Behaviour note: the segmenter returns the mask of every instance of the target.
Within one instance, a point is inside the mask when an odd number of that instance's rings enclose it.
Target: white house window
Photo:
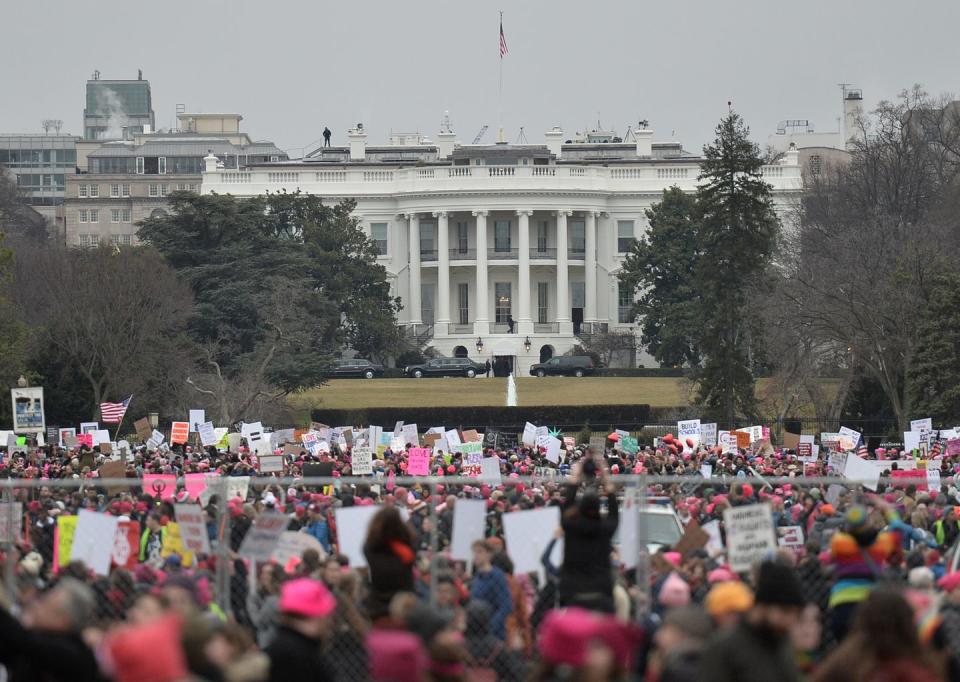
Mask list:
[[[92,184],[89,188],[89,197],[94,198],[99,198],[99,184]]]
[[[537,320],[538,324],[548,324],[548,306],[549,284],[548,282],[538,282],[537,289]]]
[[[435,320],[434,314],[435,310],[435,303],[436,285],[424,283],[421,289],[421,313],[422,321],[426,324],[433,324]]]
[[[144,157],[136,157],[136,174],[144,174]]]
[[[121,222],[127,223],[131,223],[131,209],[122,209],[121,214]]]
[[[511,249],[511,237],[510,232],[511,224],[509,220],[503,221],[497,220],[494,225],[494,250],[497,252],[509,252]]]
[[[420,250],[421,256],[432,257],[436,256],[434,237],[434,223],[429,223],[421,222],[419,227],[420,231]]]
[[[121,186],[121,195],[124,199],[130,197],[130,183],[123,183]]]
[[[632,310],[634,301],[632,288],[628,285],[621,283],[618,286],[618,322],[622,324],[628,324],[633,322]]]
[[[78,211],[78,223],[88,223],[88,212],[85,208]]]
[[[110,187],[110,198],[120,198],[120,187],[119,183],[112,183]]]
[[[495,282],[495,324],[508,324],[508,319],[511,315],[512,309],[511,282]]]
[[[88,195],[88,186],[85,184],[78,184],[78,197],[82,198],[86,198]]]
[[[569,251],[573,254],[585,254],[585,224],[583,220],[574,220],[569,223]]]
[[[157,197],[159,194],[159,187],[156,183],[151,183],[148,188],[148,193],[150,197]]]
[[[197,184],[195,183],[189,183],[189,191],[193,192],[197,192]]]
[[[82,234],[78,235],[79,245],[86,248],[95,247],[99,245],[99,235],[93,234]]]
[[[158,157],[158,174],[166,174],[166,157]]]
[[[163,197],[167,196],[168,192],[168,186],[165,182],[164,184],[161,184],[159,189],[160,191],[160,196]]]
[[[537,222],[537,251],[540,253],[546,253],[548,249],[548,238],[549,222],[545,220]]]
[[[618,253],[629,253],[635,240],[634,225],[634,221],[624,220],[617,221],[617,237]]]
[[[118,235],[111,235],[110,240],[112,245],[128,246],[132,244],[132,235],[128,234],[122,234]]]
[[[111,209],[111,223],[119,223],[120,221],[121,212],[120,209]]]
[[[458,323],[462,325],[469,324],[469,283],[458,283]]]
[[[468,235],[468,226],[467,222],[457,222],[457,250],[459,254],[467,254],[469,242]]]
[[[89,222],[92,223],[99,223],[99,209],[90,209],[89,214],[90,219]]]
[[[388,224],[383,221],[378,223],[371,223],[371,238],[374,243],[378,256],[386,256],[388,253]]]

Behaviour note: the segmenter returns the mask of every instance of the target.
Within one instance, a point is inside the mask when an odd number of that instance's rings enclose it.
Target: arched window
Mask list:
[[[539,355],[540,355],[540,363],[544,363],[552,358],[554,354],[554,348],[550,345],[545,345],[541,347]]]
[[[466,347],[461,345],[454,348],[454,357],[459,358],[468,358],[468,352]]]

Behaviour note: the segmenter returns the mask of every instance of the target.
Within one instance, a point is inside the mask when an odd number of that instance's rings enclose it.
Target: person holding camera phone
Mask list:
[[[610,482],[605,463],[599,455],[589,449],[582,459],[577,462],[565,488],[561,520],[565,541],[564,558],[560,573],[559,594],[561,606],[575,606],[607,613],[614,613],[613,580],[611,565],[612,539],[618,527],[618,502],[614,486]],[[601,515],[601,494],[607,495],[607,515]],[[585,487],[578,501],[577,495],[581,484]]]

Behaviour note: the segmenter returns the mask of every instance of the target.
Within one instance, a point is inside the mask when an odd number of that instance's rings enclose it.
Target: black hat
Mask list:
[[[758,573],[755,595],[755,603],[760,604],[803,607],[807,602],[802,586],[794,570],[783,564],[771,561],[761,563]]]

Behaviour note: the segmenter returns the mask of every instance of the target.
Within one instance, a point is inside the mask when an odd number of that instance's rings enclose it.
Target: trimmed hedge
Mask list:
[[[596,371],[596,376],[601,377],[682,377],[687,376],[687,370],[680,368],[601,368]]]
[[[357,426],[373,424],[391,428],[398,420],[417,424],[424,429],[437,425],[466,428],[511,427],[521,431],[526,420],[537,424],[580,429],[585,422],[600,427],[619,424],[640,424],[649,422],[651,410],[649,405],[575,405],[571,406],[527,406],[515,407],[493,406],[459,407],[415,407],[407,408],[377,407],[350,409],[313,409],[310,416],[313,420],[333,426],[352,424]]]

